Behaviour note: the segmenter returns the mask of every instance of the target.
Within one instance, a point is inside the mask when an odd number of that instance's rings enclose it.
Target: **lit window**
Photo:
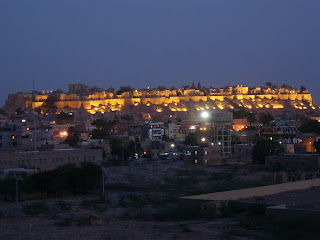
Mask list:
[[[197,158],[194,162],[196,165],[198,162]]]

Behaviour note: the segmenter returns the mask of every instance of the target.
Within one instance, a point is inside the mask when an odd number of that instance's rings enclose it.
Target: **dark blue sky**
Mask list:
[[[169,87],[185,85],[200,81],[205,86],[221,87],[228,85],[237,85],[260,86],[269,81],[275,84],[304,85],[310,90],[316,103],[320,103],[320,96],[318,92],[320,88],[320,0],[220,0],[157,0],[108,1],[104,0],[53,0],[0,0],[0,105],[3,105],[8,93],[32,90],[32,81],[35,80],[36,90],[49,90],[60,89],[67,90],[67,83],[79,82],[106,88],[127,85],[138,88],[164,85]]]

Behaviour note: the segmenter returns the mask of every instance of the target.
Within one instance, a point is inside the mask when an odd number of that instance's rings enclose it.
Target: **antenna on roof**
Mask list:
[[[33,93],[32,99],[33,107],[34,126],[34,156],[35,168],[36,173],[38,169],[37,164],[37,135],[36,120],[35,103],[35,98],[36,94],[35,96],[34,83],[34,79],[33,82],[33,89],[32,93]]]

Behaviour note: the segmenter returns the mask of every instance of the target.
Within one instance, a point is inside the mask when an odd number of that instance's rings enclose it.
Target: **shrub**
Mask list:
[[[59,201],[54,204],[57,205],[59,207],[60,207],[61,210],[69,210],[70,208],[70,204],[66,202],[62,201]]]
[[[47,208],[45,203],[43,202],[38,202],[36,203],[35,203],[28,205],[23,206],[23,211],[25,214],[34,216],[40,214],[40,213],[44,213],[48,212],[48,208]]]

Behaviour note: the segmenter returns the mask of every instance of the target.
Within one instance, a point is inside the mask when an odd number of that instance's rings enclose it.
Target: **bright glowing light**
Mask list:
[[[68,133],[67,131],[64,131],[60,132],[60,134],[61,137],[65,137],[69,134]]]
[[[173,148],[175,147],[175,144],[173,144],[169,145]]]
[[[204,142],[206,141],[206,138],[201,138],[201,141]]]
[[[208,118],[209,117],[209,113],[206,111],[204,111],[201,113],[201,117],[204,118]]]

